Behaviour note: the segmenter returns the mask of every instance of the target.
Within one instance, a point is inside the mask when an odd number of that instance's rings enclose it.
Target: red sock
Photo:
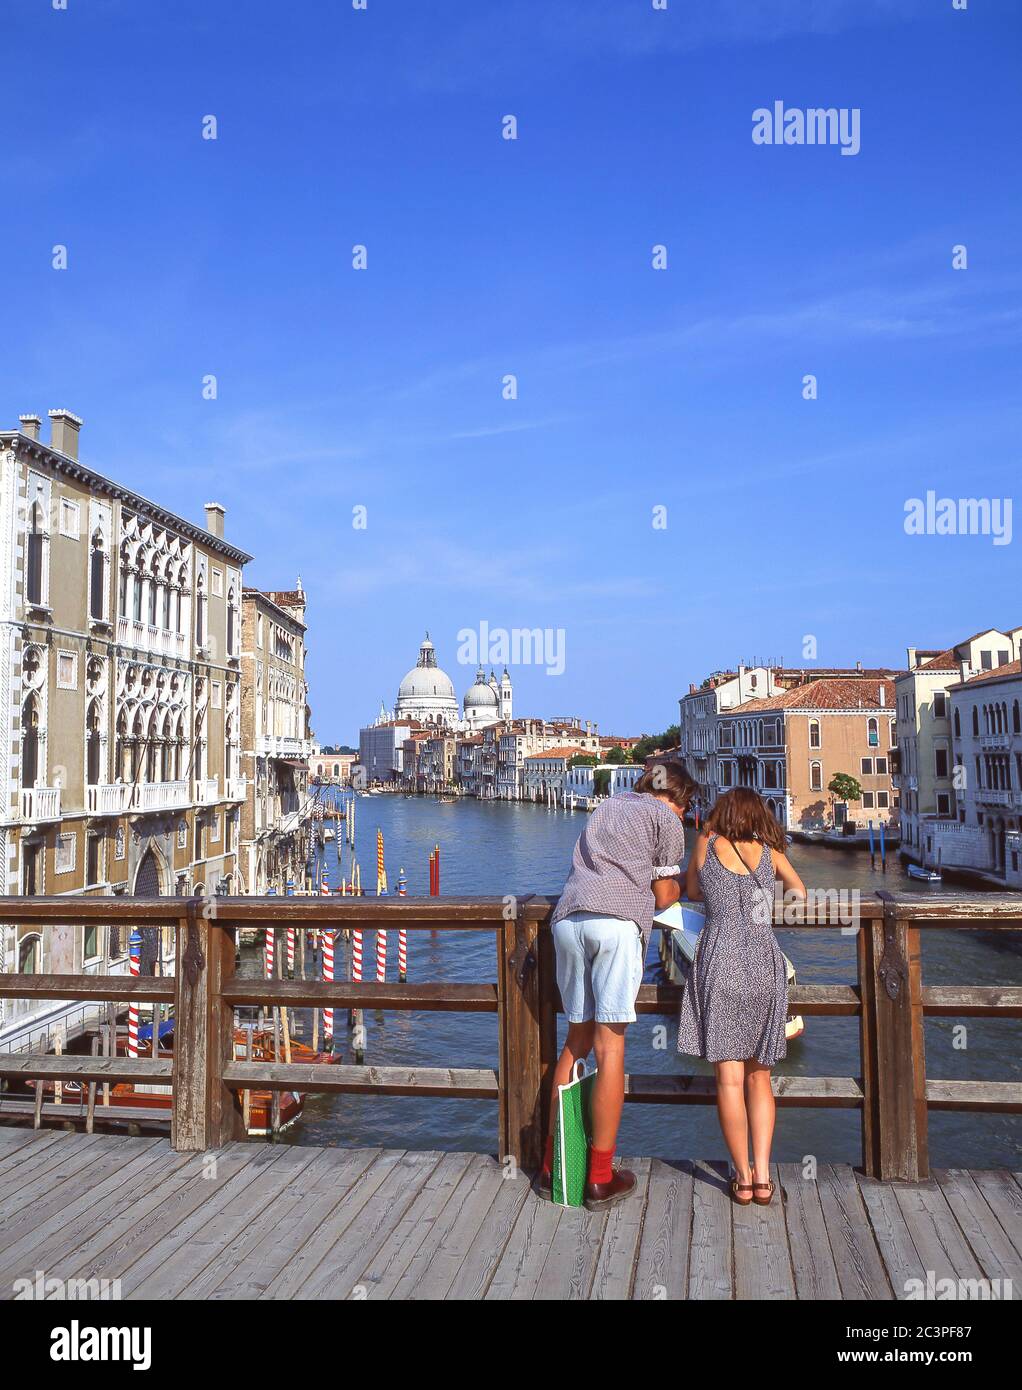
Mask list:
[[[612,1162],[614,1155],[614,1150],[606,1151],[599,1151],[594,1148],[590,1150],[588,1183],[606,1183],[612,1180],[613,1174]]]
[[[548,1174],[552,1172],[554,1142],[554,1138],[553,1134],[549,1134],[546,1139],[545,1144],[541,1170],[544,1174]]]

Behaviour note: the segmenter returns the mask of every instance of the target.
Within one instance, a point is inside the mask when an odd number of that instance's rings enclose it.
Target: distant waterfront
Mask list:
[[[411,896],[428,893],[428,855],[435,843],[441,844],[442,894],[559,893],[586,816],[530,804],[466,799],[447,804],[424,796],[384,795],[357,799],[356,846],[364,887],[374,889],[376,829],[383,828],[391,893],[403,867]],[[300,1124],[286,1136],[291,1142],[494,1151],[497,1107],[489,1102],[347,1096],[336,1098],[310,1096]],[[496,1065],[495,1019],[486,1015],[366,1014],[368,1063]],[[926,1022],[927,1069],[933,1078],[1022,1080],[1022,1022],[932,1019]],[[965,932],[923,932],[924,979],[931,984],[1022,984],[1022,942],[1013,936]],[[1019,1167],[1022,1150],[1022,1116],[930,1114],[931,1160],[934,1166]],[[717,1156],[722,1150],[714,1112],[708,1107],[626,1106],[621,1138],[621,1152],[665,1156]],[[878,889],[926,895],[931,889],[906,877],[895,857],[885,873],[870,871],[868,853],[796,844],[789,853],[809,887],[874,893]],[[463,982],[494,979],[495,957],[491,933],[409,934],[409,979]],[[859,1117],[854,1111],[786,1110],[779,1113],[777,1160],[794,1162],[811,1153],[823,1161],[859,1161]],[[779,1074],[858,1075],[858,1024],[853,1018],[809,1018],[804,1037],[791,1045]],[[855,938],[835,931],[779,933],[802,983],[847,983],[855,980]],[[673,1020],[646,1016],[629,1031],[629,1066],[634,1071],[693,1072],[705,1064],[675,1053]],[[324,847],[332,887],[338,883],[336,842]],[[953,1028],[968,1023],[966,1050],[952,1048]],[[245,950],[242,973],[258,972],[258,952]],[[658,977],[655,937],[647,965],[647,980]],[[347,1028],[338,1032],[347,1059]],[[338,957],[348,973],[346,947]]]

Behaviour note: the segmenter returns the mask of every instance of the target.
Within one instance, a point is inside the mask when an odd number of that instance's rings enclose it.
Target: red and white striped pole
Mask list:
[[[295,968],[295,929],[290,926],[287,930],[287,939],[286,952],[288,978],[293,979]]]
[[[129,1004],[128,1017],[128,1047],[127,1054],[129,1058],[138,1058],[139,1004],[134,999]],[[142,941],[140,933],[134,929],[129,939],[129,970],[131,977],[136,978],[140,973],[140,948]],[[157,1050],[154,1046],[153,1056],[157,1056]],[[154,1016],[154,1030],[157,1025]]]
[[[274,930],[273,926],[266,926],[264,934],[264,960],[265,978],[273,978],[275,966],[275,951]]]
[[[323,932],[322,939],[322,974],[324,982],[332,982],[334,978],[334,933],[328,930]],[[332,1007],[325,1007],[323,1011],[324,1043],[327,1051],[331,1051],[333,1044],[334,1022],[334,1011]]]
[[[407,933],[405,929],[399,927],[398,934],[398,976],[399,982],[404,983],[407,979]],[[407,883],[402,867],[399,871],[396,890],[398,896],[407,896]]]

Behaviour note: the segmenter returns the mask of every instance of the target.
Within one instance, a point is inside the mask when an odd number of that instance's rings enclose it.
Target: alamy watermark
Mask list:
[[[752,143],[764,145],[839,145],[842,156],[857,155],[860,149],[860,108],[786,108],[782,100],[775,100],[771,108],[758,108],[752,112]]]
[[[908,535],[974,535],[991,536],[995,545],[1008,545],[1012,539],[1012,498],[939,498],[933,490],[928,490],[924,498],[909,498],[904,505],[905,514],[904,529]]]
[[[565,630],[561,628],[491,628],[484,619],[478,629],[462,628],[457,633],[458,646],[457,659],[460,664],[471,666],[501,666],[524,665],[544,666],[548,675],[563,675],[565,670]]]

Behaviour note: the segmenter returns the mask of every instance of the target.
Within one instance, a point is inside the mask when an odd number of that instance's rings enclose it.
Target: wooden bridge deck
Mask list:
[[[233,1144],[215,1154],[174,1153],[167,1140],[0,1127],[0,1297],[13,1298],[18,1278],[119,1279],[123,1298],[719,1299],[888,1299],[905,1297],[909,1279],[1012,1280],[1016,1298],[1022,1297],[1022,1173],[947,1170],[925,1184],[882,1184],[841,1165],[821,1165],[817,1181],[806,1181],[796,1166],[780,1164],[776,1174],[782,1194],[770,1208],[735,1209],[728,1200],[722,1163],[638,1159],[639,1188],[632,1198],[602,1216],[561,1209],[535,1196],[526,1177],[508,1178],[493,1158],[469,1154]]]

